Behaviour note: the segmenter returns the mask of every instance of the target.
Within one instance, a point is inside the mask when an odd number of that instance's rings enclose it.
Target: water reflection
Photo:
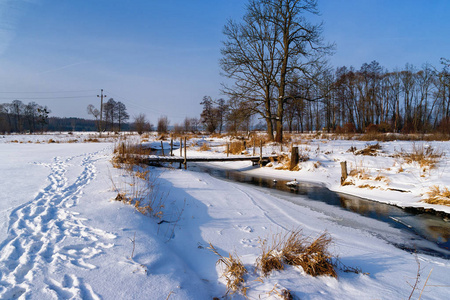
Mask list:
[[[382,221],[389,224],[393,227],[408,231],[436,244],[439,248],[450,250],[450,223],[443,220],[443,218],[431,213],[406,211],[398,207],[368,200],[349,195],[344,195],[335,193],[324,187],[319,186],[306,183],[300,183],[294,187],[290,187],[285,184],[289,181],[283,180],[276,180],[248,175],[238,171],[212,168],[204,165],[196,164],[195,169],[199,169],[203,172],[207,172],[213,176],[243,183],[247,183],[261,187],[287,192],[293,194],[306,196],[309,199],[324,202],[330,205],[339,207],[345,210],[353,212],[366,217]],[[437,253],[438,255],[449,259],[449,254]]]

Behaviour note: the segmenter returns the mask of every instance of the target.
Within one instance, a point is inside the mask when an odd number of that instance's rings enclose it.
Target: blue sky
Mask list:
[[[135,0],[131,1],[111,0],[0,0],[0,103],[19,99],[26,103],[33,101],[50,107],[53,116],[66,116],[87,117],[86,108],[88,104],[100,105],[97,96],[103,88],[107,96],[123,102],[132,116],[143,112],[154,125],[160,115],[167,115],[172,124],[181,122],[186,117],[198,117],[201,110],[200,102],[205,94],[217,98],[222,97],[219,84],[225,80],[220,75],[219,60],[223,26],[229,18],[239,20],[244,13],[246,0]],[[324,39],[336,43],[336,54],[330,58],[331,65],[360,67],[362,63],[377,60],[383,66],[391,70],[409,63],[418,67],[427,62],[439,68],[439,57],[450,57],[450,22],[448,16],[450,9],[450,0],[390,0],[319,0],[320,18],[324,23]]]

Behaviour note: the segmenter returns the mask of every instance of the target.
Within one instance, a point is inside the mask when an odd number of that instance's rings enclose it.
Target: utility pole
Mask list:
[[[100,121],[99,125],[100,133],[101,135],[102,129],[102,125],[103,109],[103,97],[107,97],[107,95],[103,95],[103,89],[101,89],[101,95],[98,95],[96,96],[101,98],[100,115]]]

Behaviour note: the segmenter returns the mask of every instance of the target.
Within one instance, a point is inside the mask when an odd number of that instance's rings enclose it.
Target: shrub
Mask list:
[[[344,124],[342,128],[344,134],[345,133],[356,133],[356,128],[354,124],[352,123],[347,123],[345,124]]]
[[[365,128],[366,133],[378,133],[379,131],[378,125],[374,124],[369,124],[366,128],[366,130]]]

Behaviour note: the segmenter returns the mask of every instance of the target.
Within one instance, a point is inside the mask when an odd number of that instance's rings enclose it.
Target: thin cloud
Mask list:
[[[16,27],[22,16],[25,10],[26,6],[32,3],[36,3],[38,1],[30,0],[0,0],[0,56],[6,51],[14,37],[16,32]]]
[[[81,62],[65,65],[61,67],[44,71],[37,74],[38,75],[46,74],[49,73],[58,71],[72,67],[88,63],[91,61],[84,61],[82,62]]]

